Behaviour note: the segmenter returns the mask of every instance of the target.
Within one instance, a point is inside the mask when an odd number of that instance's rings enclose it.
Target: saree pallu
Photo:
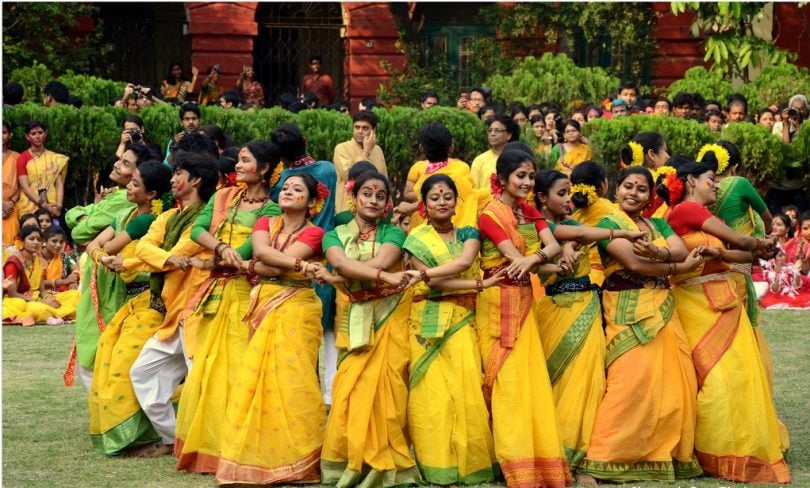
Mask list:
[[[236,483],[254,484],[287,483],[316,483],[320,482],[319,461],[324,437],[325,411],[317,375],[317,362],[322,333],[321,321],[322,303],[312,289],[309,280],[287,284],[270,280],[252,288],[250,313],[245,318],[253,331],[229,396],[221,431],[221,452],[216,471],[217,482],[221,484]]]
[[[3,161],[3,190],[2,194],[4,199],[9,199],[20,190],[16,166],[17,158],[20,154],[14,151],[9,151]],[[19,215],[17,205],[19,204],[14,204],[9,216],[3,218],[2,237],[2,243],[4,247],[14,245],[19,229]]]
[[[125,303],[107,325],[99,339],[92,382],[88,399],[88,408],[90,416],[90,435],[93,447],[97,452],[107,455],[116,455],[128,448],[156,442],[160,439],[146,415],[142,410],[132,387],[129,372],[147,340],[152,337],[163,319],[163,315],[150,307],[150,292],[148,288]]]
[[[219,454],[221,421],[224,417],[228,398],[236,379],[248,341],[248,327],[242,320],[248,310],[251,287],[245,276],[229,270],[221,271],[214,270],[188,305],[183,315],[191,314],[182,319],[190,326],[185,331],[188,342],[187,353],[194,363],[184,385],[178,408],[174,452],[178,460],[176,469],[204,473],[216,473]],[[236,215],[236,221],[226,221],[214,235],[234,249],[250,238],[253,225],[240,219],[257,219],[249,212],[239,211]]]
[[[345,487],[357,485],[364,486],[390,486],[420,483],[421,477],[410,454],[406,412],[408,392],[408,334],[407,325],[411,304],[410,292],[371,300],[392,302],[385,308],[390,312],[374,321],[373,337],[367,346],[346,350],[341,345],[349,342],[342,327],[338,327],[338,347],[342,350],[333,384],[333,398],[321,458],[322,483]]]
[[[496,457],[509,487],[560,487],[573,485],[571,475],[562,444],[552,389],[547,369],[537,359],[545,357],[539,334],[530,280],[526,279],[518,284],[506,279],[498,286],[485,289],[478,297],[476,307],[476,321],[479,331],[479,345],[484,365],[484,397],[489,400]],[[521,254],[529,255],[541,247],[538,234],[533,223],[518,225],[510,208],[493,199],[484,211],[510,235],[510,239]],[[487,275],[495,272],[506,263],[506,259],[489,239],[482,239],[482,267]]]
[[[575,276],[562,278],[555,274],[541,274],[540,278],[546,287],[547,295],[541,299],[536,308],[540,337],[545,353],[546,364],[554,395],[561,439],[570,469],[575,471],[587,453],[598,407],[605,390],[605,340],[602,325],[601,305],[597,291],[585,288],[591,286],[587,274],[592,271],[586,255],[578,260]],[[564,291],[567,286],[574,291]],[[554,287],[560,287],[560,292],[555,291]]]
[[[24,276],[24,280],[20,279],[18,283],[18,290],[34,300],[27,301],[23,299],[3,296],[2,301],[2,319],[4,323],[17,323],[28,326],[37,323],[44,323],[50,318],[59,318],[68,319],[75,315],[76,308],[80,295],[79,290],[71,290],[52,295],[59,303],[59,307],[53,307],[42,302],[39,291],[44,274],[41,260],[38,256],[34,256],[31,268],[26,268],[18,256],[12,255],[7,259],[7,263],[15,264],[19,276]],[[20,282],[24,281],[24,285]]]
[[[584,143],[579,143],[574,149],[565,153],[559,157],[556,163],[555,169],[569,175],[578,164],[591,159],[592,155],[589,145]]]
[[[30,187],[36,195],[40,189],[46,190],[46,201],[53,204],[57,202],[57,193],[55,185],[56,180],[59,175],[66,171],[68,164],[68,157],[64,155],[49,150],[45,150],[42,155],[28,162],[26,168]],[[35,212],[39,208],[37,204],[29,199],[26,194],[21,192],[17,207],[19,215]]]
[[[616,205],[605,198],[599,197],[594,204],[582,209],[578,209],[572,214],[571,218],[583,225],[594,227],[606,215],[616,209]],[[589,278],[592,283],[601,287],[605,280],[604,267],[596,243],[589,244],[589,258],[591,269],[589,274]]]
[[[417,463],[423,476],[428,483],[443,485],[458,484],[473,484],[493,481],[496,472],[494,447],[489,422],[489,415],[481,388],[481,361],[475,324],[475,295],[467,291],[446,291],[432,290],[423,282],[414,287],[415,296],[409,318],[410,340],[410,392],[408,402],[408,423]],[[403,247],[430,268],[452,261],[463,252],[462,233],[476,232],[468,227],[457,231],[458,238],[452,242],[445,242],[430,225],[424,225],[413,229]],[[469,269],[461,273],[458,278],[476,280],[480,273],[478,265],[474,263]]]

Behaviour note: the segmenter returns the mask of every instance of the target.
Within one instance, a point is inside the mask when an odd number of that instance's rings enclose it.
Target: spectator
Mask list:
[[[472,89],[469,95],[464,91],[457,102],[457,108],[461,109],[465,109],[474,114],[477,114],[481,108],[489,102],[486,91],[483,88],[477,87]]]
[[[419,97],[420,105],[423,110],[439,104],[439,99],[438,94],[434,91],[427,91],[422,93]]]
[[[794,205],[786,205],[781,208],[781,212],[785,215],[790,219],[789,224],[791,228],[791,234],[795,233],[799,231],[799,223],[798,218],[799,212],[798,208]]]
[[[3,94],[3,108],[6,109],[22,103],[24,96],[24,88],[20,83],[11,81],[4,85]]]
[[[380,107],[379,103],[373,98],[367,97],[361,100],[358,107],[360,111],[370,111],[376,107]]]
[[[34,212],[38,224],[40,228],[43,232],[54,224],[52,216],[48,210],[41,208]]]
[[[340,213],[350,209],[347,199],[347,194],[343,189],[348,179],[348,172],[354,164],[360,161],[369,161],[380,174],[387,176],[387,167],[383,151],[377,143],[376,131],[377,125],[377,117],[373,112],[366,110],[360,110],[353,117],[352,138],[335,146],[333,156],[333,160],[337,176],[335,203],[335,212]]]
[[[591,151],[587,143],[583,143],[583,138],[581,132],[581,127],[578,121],[572,119],[567,122],[563,132],[564,142],[554,145],[550,150],[552,158],[556,163],[555,169],[569,175],[578,164],[591,159]]]
[[[190,153],[198,152],[208,154],[217,159],[219,155],[219,151],[215,142],[205,133],[201,131],[187,134],[176,145],[173,154],[182,151]]]
[[[319,107],[320,102],[318,96],[313,92],[305,92],[302,97],[301,102],[303,105],[302,109],[314,109]],[[293,111],[292,107],[290,110]]]
[[[700,121],[704,119],[704,110],[705,100],[703,96],[699,93],[695,92],[696,93],[692,93],[691,100],[690,118],[694,120]]]
[[[350,114],[350,105],[345,99],[341,99],[325,108],[338,111],[341,113],[346,114]]]
[[[545,114],[546,133],[548,137],[548,144],[556,144],[561,141],[564,129],[564,122],[557,109],[549,109]]]
[[[585,124],[587,122],[586,117],[585,110],[576,110],[578,111],[574,111],[571,115],[571,119],[576,120],[580,125],[580,126]]]
[[[15,238],[20,228],[18,218],[17,203],[20,197],[20,189],[17,172],[17,160],[20,155],[10,147],[10,143],[12,135],[9,123],[3,119],[3,137],[2,141],[3,161],[3,188],[2,192],[3,204],[3,229],[2,238],[4,247],[14,244]]]
[[[483,105],[479,110],[477,114],[479,118],[485,122],[489,121],[497,115],[496,111],[494,107],[490,105]]]
[[[705,115],[705,120],[711,132],[716,133],[720,132],[725,122],[725,117],[723,113],[719,111],[715,110],[708,110]]]
[[[43,88],[44,100],[44,104],[47,108],[59,104],[68,104],[70,95],[67,87],[62,83],[58,81],[51,81]]]
[[[255,72],[251,65],[244,65],[241,73],[236,83],[236,89],[241,94],[241,98],[243,99],[247,109],[256,108],[263,108],[265,100],[264,93],[261,83],[254,79]]]
[[[279,97],[278,105],[285,110],[289,110],[290,105],[294,103],[299,101],[293,93],[289,92],[283,92]]]
[[[311,73],[305,76],[302,81],[301,88],[302,93],[313,92],[321,105],[326,106],[332,104],[335,98],[335,92],[333,80],[329,75],[322,72],[323,66],[323,58],[319,55],[314,55],[310,57],[310,67]]]
[[[236,91],[226,91],[219,97],[218,102],[219,105],[226,110],[229,110],[233,108],[241,108],[242,104],[246,102],[240,98]]]
[[[635,113],[637,110],[637,104],[639,93],[638,87],[635,82],[627,80],[629,81],[624,81],[619,85],[616,98],[624,101],[627,113]],[[613,105],[615,105],[615,99]]]
[[[525,128],[528,121],[528,115],[524,107],[515,107],[511,112],[511,116],[513,120],[517,123],[520,128]]]
[[[219,157],[225,149],[234,145],[233,141],[224,132],[220,127],[214,124],[200,126],[200,132],[204,134],[216,145],[217,151],[216,157]]]
[[[611,118],[616,118],[628,115],[628,107],[626,101],[623,99],[617,98],[612,101],[611,106]]]
[[[224,88],[219,85],[219,75],[221,71],[221,67],[219,64],[215,64],[207,69],[207,73],[206,77],[203,81],[198,98],[198,103],[205,106],[214,103],[216,103],[224,90]]]
[[[180,107],[179,112],[180,122],[183,130],[175,135],[169,142],[166,149],[164,163],[169,164],[171,155],[177,143],[179,143],[186,134],[197,132],[200,128],[201,120],[200,110],[196,103],[192,102],[187,102]]]
[[[719,101],[715,100],[709,100],[705,102],[704,107],[704,111],[714,110],[721,111],[722,113],[723,109],[722,105]]]
[[[727,110],[729,123],[738,122],[742,122],[746,120],[748,110],[748,104],[746,98],[740,94],[731,94],[728,99]]]
[[[17,172],[19,184],[22,191],[18,205],[19,214],[34,212],[39,208],[45,208],[57,219],[62,213],[62,207],[64,195],[64,186],[68,163],[67,156],[50,151],[45,148],[47,134],[45,125],[38,121],[29,121],[25,128],[26,137],[30,145],[29,149],[23,151],[17,159]]]
[[[773,130],[775,122],[774,114],[770,108],[766,108],[759,111],[757,115],[757,123],[760,125],[765,126],[770,133]]]
[[[540,114],[538,115],[533,115],[530,119],[531,126],[535,139],[535,153],[539,154],[544,151],[551,139],[547,134],[544,117]]]
[[[602,112],[598,107],[594,106],[589,106],[586,110],[586,121],[588,122],[594,119],[599,118],[601,117],[602,113]]]
[[[115,153],[118,158],[122,156],[124,152],[131,144],[138,143],[143,143],[153,152],[157,159],[161,154],[160,148],[148,139],[144,126],[144,122],[139,115],[131,114],[126,116],[122,124],[122,131],[117,149]]]
[[[165,101],[168,103],[179,105],[185,103],[187,95],[194,92],[199,72],[196,67],[192,67],[192,78],[190,82],[186,78],[182,65],[176,62],[172,62],[168,73],[163,81],[161,82],[160,91]]]
[[[784,143],[789,143],[794,139],[805,119],[808,111],[808,103],[806,97],[802,95],[794,95],[790,100],[788,104],[780,110],[781,118],[781,122],[774,124],[773,133],[781,137]]]
[[[542,117],[543,113],[541,108],[539,104],[532,104],[527,107],[527,114],[530,120],[534,116],[538,115]]]
[[[505,115],[500,115],[488,120],[487,123],[487,137],[490,148],[489,150],[477,156],[473,161],[470,170],[470,174],[473,183],[473,187],[477,189],[489,189],[491,175],[495,173],[497,160],[506,144],[511,141],[518,141],[520,138],[520,128],[517,122],[509,116]]]
[[[662,116],[670,116],[671,112],[672,103],[665,97],[659,97],[655,102],[653,106],[653,115]]]
[[[684,92],[678,92],[672,100],[672,112],[675,117],[686,119],[690,115],[692,104],[692,97],[690,93]]]

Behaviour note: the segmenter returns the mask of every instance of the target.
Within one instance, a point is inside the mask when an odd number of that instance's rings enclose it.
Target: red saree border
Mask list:
[[[732,344],[736,336],[742,309],[737,306],[732,309],[722,312],[716,322],[704,335],[692,350],[692,357],[697,376],[698,388],[702,388],[705,380],[713,368],[719,361]]]
[[[293,483],[320,483],[320,459],[321,449],[320,447],[305,457],[292,463],[272,468],[268,468],[252,465],[243,464],[222,458],[219,459],[219,464],[215,474],[218,484],[264,484],[288,482]]]
[[[178,460],[175,469],[178,471],[185,471],[195,473],[208,474],[212,474],[216,473],[219,460],[219,456],[202,453],[198,451],[183,453],[184,441],[176,437],[174,447],[174,454]]]
[[[508,487],[556,488],[560,487],[573,486],[573,483],[568,464],[564,458],[532,458],[507,461],[500,461],[500,466]]]
[[[766,483],[785,484],[791,482],[791,476],[787,464],[783,458],[773,463],[751,456],[735,456],[731,455],[717,456],[695,450],[696,455],[701,466],[706,474],[732,481],[747,483]]]

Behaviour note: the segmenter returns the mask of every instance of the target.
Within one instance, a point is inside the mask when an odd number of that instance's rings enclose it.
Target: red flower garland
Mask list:
[[[504,191],[504,187],[501,183],[497,177],[497,174],[493,173],[490,178],[490,184],[493,195],[499,195]]]
[[[676,173],[671,173],[666,175],[664,181],[664,185],[667,189],[669,194],[669,205],[674,206],[682,201],[684,190],[684,182],[678,177]]]
[[[232,187],[237,185],[236,177],[236,173],[235,172],[231,172],[226,175],[227,183],[227,187]]]

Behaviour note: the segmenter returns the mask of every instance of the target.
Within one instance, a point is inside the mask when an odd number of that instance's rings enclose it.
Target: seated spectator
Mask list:
[[[219,97],[218,104],[223,108],[227,110],[234,108],[241,108],[245,101],[240,98],[236,91],[226,91]]]
[[[653,107],[653,115],[662,116],[670,116],[671,112],[672,103],[665,97],[660,97],[655,100]]]
[[[161,82],[160,91],[166,102],[177,105],[185,103],[187,96],[194,92],[199,72],[196,67],[192,67],[192,80],[188,81],[183,68],[181,64],[173,61],[170,65],[169,71],[164,80]]]
[[[705,115],[705,120],[711,132],[719,133],[725,123],[725,117],[723,113],[719,111],[715,110],[708,110]]]
[[[301,101],[295,101],[287,107],[287,110],[293,113],[299,113],[300,111],[307,110],[313,108],[313,107],[308,106],[305,102]],[[317,100],[314,102],[317,103]]]
[[[207,74],[202,83],[198,97],[197,103],[201,105],[207,105],[217,103],[225,88],[219,85],[219,75],[221,71],[221,67],[219,64],[215,64],[207,69]]]
[[[66,250],[67,242],[67,235],[64,230],[57,226],[52,226],[42,231],[43,241],[40,254],[44,267],[43,288],[47,291],[57,293],[77,289],[79,282],[79,268],[77,264]]]
[[[770,133],[772,131],[775,123],[774,113],[772,112],[770,108],[766,108],[759,111],[757,115],[757,120],[756,122],[760,125],[765,126]]]
[[[344,114],[350,114],[350,106],[348,101],[344,99],[341,99],[326,107],[326,108],[330,110],[334,110]]]
[[[250,65],[244,65],[239,78],[236,83],[236,89],[241,94],[241,98],[243,99],[247,109],[264,107],[264,92],[261,83],[254,79],[254,68]]]
[[[283,92],[279,97],[278,105],[283,109],[288,110],[290,105],[298,101],[294,93],[288,92]]]
[[[768,290],[759,301],[760,306],[765,309],[810,309],[810,277],[802,275],[796,264],[788,259],[787,253],[784,248],[778,247],[776,256],[769,261],[759,260],[762,271],[762,276],[768,284]]]
[[[24,94],[24,88],[20,83],[12,81],[5,84],[3,90],[3,109],[10,108],[23,102]]]
[[[787,216],[790,220],[790,226],[792,229],[791,235],[799,232],[799,225],[798,218],[799,212],[798,208],[794,205],[786,205],[781,208],[781,212]]]
[[[419,95],[420,106],[423,110],[439,104],[439,99],[438,94],[434,91],[426,91]]]
[[[58,81],[51,81],[43,89],[44,98],[43,103],[47,108],[59,104],[68,104],[70,95],[67,87],[62,83]]]
[[[45,209],[40,208],[34,212],[34,216],[35,216],[37,220],[37,224],[43,232],[47,229],[53,225],[53,218],[49,211]]]
[[[304,93],[300,102],[304,105],[303,109],[314,109],[320,107],[320,101],[317,95],[313,92],[304,92]],[[293,112],[292,108],[289,109]]]
[[[672,100],[672,112],[675,117],[686,119],[690,115],[692,104],[692,94],[685,92],[678,92]]]

